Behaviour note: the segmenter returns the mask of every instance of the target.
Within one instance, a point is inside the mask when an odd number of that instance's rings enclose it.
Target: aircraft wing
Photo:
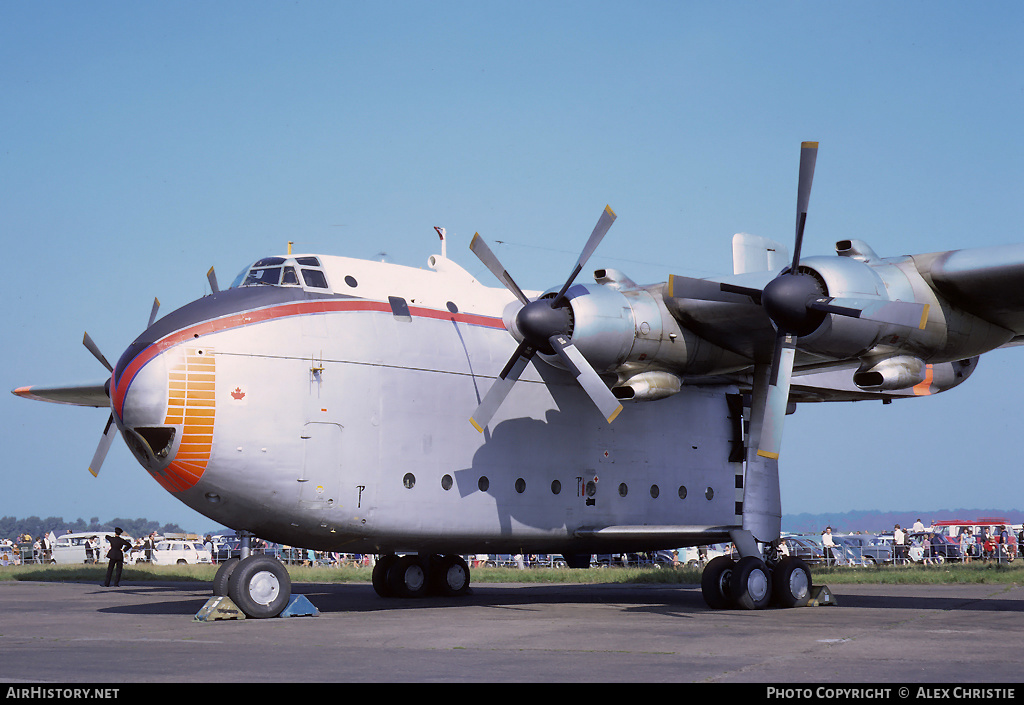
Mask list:
[[[11,391],[16,395],[24,398],[48,402],[100,408],[107,408],[111,405],[107,392],[107,384],[110,380],[106,379],[101,382],[47,387],[38,385],[21,387]]]
[[[1024,243],[991,247],[950,251],[912,257],[920,272],[939,293],[953,304],[985,320],[1014,332],[1017,337],[1024,335]]]

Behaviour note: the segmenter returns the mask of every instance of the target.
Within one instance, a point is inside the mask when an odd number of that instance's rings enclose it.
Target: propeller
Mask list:
[[[112,412],[109,417],[97,448],[88,469],[94,477],[98,476],[104,460],[117,432],[117,429]],[[112,366],[86,331],[83,338],[84,345],[108,371],[113,372]]]
[[[471,424],[481,433],[537,351],[557,355],[610,424],[621,411],[622,406],[584,356],[571,342],[572,314],[567,302],[566,293],[617,217],[610,207],[606,206],[576,262],[574,269],[556,294],[545,296],[533,301],[528,298],[477,232],[469,247],[490,271],[524,305],[515,316],[515,326],[523,339],[470,419]]]
[[[676,276],[670,277],[668,292],[670,297],[733,303],[755,304],[761,306],[775,325],[776,333],[770,365],[767,390],[762,399],[755,399],[755,414],[763,411],[764,421],[756,454],[766,458],[778,459],[798,339],[814,333],[829,314],[923,329],[927,320],[928,304],[877,299],[829,297],[817,277],[799,269],[810,195],[818,148],[818,142],[802,142],[797,199],[796,229],[792,263],[762,289],[733,284]],[[755,378],[760,366],[755,364]]]

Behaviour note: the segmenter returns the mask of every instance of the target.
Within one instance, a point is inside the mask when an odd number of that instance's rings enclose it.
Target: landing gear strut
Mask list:
[[[380,557],[374,567],[372,578],[374,589],[380,597],[391,597],[414,598],[428,595],[457,596],[469,593],[470,571],[468,564],[459,555],[432,555],[428,556],[387,554]]]

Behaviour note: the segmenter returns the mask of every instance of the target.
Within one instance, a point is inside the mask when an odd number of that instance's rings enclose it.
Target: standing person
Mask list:
[[[904,534],[899,524],[895,524],[893,533],[894,555],[896,559],[893,563],[904,563],[906,555],[904,545]]]
[[[824,554],[826,565],[833,566],[836,562],[834,548],[835,550],[835,543],[831,533],[832,531],[830,526],[827,526],[822,535],[822,542],[824,550]]]
[[[122,529],[116,526],[114,536],[107,536],[106,538],[111,548],[107,551],[108,565],[104,586],[109,587],[113,575],[115,586],[119,586],[119,582],[121,577],[124,559],[124,550],[131,550],[131,543],[121,537]]]

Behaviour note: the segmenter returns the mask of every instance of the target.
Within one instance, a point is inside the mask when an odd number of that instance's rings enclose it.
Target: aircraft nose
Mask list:
[[[137,369],[133,367],[131,359],[122,369],[121,362],[115,369],[114,379],[116,379],[114,401],[120,429],[128,447],[142,465],[152,472],[162,470],[173,458],[179,431],[174,425],[168,422],[168,383],[165,356],[158,355]]]
[[[119,425],[127,444],[137,459],[164,488],[172,492],[180,492],[195,486],[205,472],[213,450],[213,431],[215,411],[216,365],[212,349],[201,345],[168,345],[152,344],[131,357],[126,353],[124,367],[119,363],[114,375],[114,406]]]

